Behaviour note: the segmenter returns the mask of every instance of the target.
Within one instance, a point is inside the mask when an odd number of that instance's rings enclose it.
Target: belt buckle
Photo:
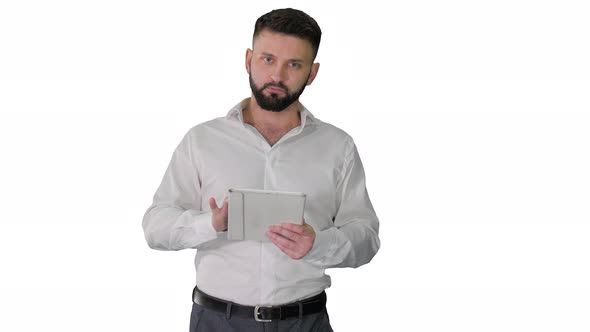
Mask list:
[[[259,316],[260,316],[259,308],[260,310],[261,306],[260,306],[255,306],[254,311],[254,317],[257,322],[272,322],[272,320],[261,319]]]

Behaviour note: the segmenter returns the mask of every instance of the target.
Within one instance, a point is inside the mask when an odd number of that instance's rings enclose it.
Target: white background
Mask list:
[[[147,248],[140,223],[175,148],[186,131],[194,125],[225,114],[229,108],[250,94],[243,62],[256,18],[271,9],[291,6],[306,11],[320,22],[324,35],[317,60],[322,63],[316,82],[302,95],[302,101],[318,118],[341,127],[354,137],[365,166],[368,189],[381,222],[382,249],[370,264],[357,269],[329,270],[334,285],[328,291],[329,310],[335,331],[590,331],[590,289],[590,83],[589,12],[582,1],[408,1],[379,2],[261,1],[228,2],[103,0],[99,1],[5,1],[0,3],[0,270],[0,331],[188,331],[194,251],[160,252]]]

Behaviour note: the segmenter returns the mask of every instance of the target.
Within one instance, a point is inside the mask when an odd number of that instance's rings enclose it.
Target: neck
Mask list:
[[[252,95],[243,113],[244,122],[253,126],[259,130],[263,130],[282,131],[286,132],[300,125],[301,124],[300,113],[299,111],[300,107],[298,100],[292,104],[286,109],[280,112],[273,112],[262,109],[257,103],[254,97]]]

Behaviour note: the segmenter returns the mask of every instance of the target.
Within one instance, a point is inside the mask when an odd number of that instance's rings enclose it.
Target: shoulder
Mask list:
[[[333,145],[340,145],[342,149],[349,150],[354,146],[354,141],[351,135],[350,135],[344,130],[332,124],[320,120],[315,118],[312,125],[315,129],[318,135],[320,135],[321,139],[331,143]]]
[[[225,131],[231,123],[226,117],[221,117],[213,119],[208,121],[195,125],[188,130],[186,134],[186,137],[193,139],[203,138],[212,134],[216,132]]]

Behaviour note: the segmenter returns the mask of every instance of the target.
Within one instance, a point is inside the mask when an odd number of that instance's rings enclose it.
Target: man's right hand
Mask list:
[[[209,204],[211,209],[212,215],[212,224],[214,229],[218,232],[226,231],[228,227],[228,202],[227,197],[225,198],[222,206],[220,207],[217,206],[216,201],[213,197],[210,197]]]

